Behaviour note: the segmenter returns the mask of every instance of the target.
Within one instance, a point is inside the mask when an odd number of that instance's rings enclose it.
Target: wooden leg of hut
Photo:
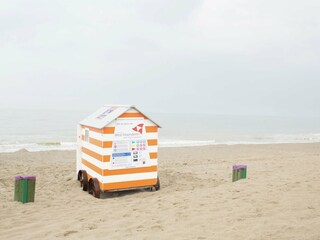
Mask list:
[[[89,180],[89,184],[88,193],[93,195],[96,198],[100,198],[100,191],[99,180],[98,182],[97,178],[93,178]]]
[[[78,174],[78,180],[80,181],[80,185],[83,189],[83,191],[87,191],[88,187],[88,179],[87,174],[85,170],[80,170]]]
[[[157,182],[155,186],[154,186],[156,191],[160,190],[160,180],[158,176],[157,181]]]

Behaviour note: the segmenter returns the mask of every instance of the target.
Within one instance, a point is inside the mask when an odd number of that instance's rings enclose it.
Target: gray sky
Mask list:
[[[63,109],[95,109],[106,103],[134,104],[147,111],[160,112],[209,113],[220,114],[285,115],[299,115],[320,116],[320,13],[320,0],[264,1],[197,0],[95,1],[54,1],[50,0],[28,1],[0,0],[0,108]]]

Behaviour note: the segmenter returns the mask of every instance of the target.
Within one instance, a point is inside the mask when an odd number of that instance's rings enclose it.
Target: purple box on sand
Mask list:
[[[242,168],[247,168],[247,165],[233,165],[233,170],[244,169]]]

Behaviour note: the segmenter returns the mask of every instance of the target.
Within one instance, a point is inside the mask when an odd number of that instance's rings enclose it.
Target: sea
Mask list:
[[[320,117],[292,116],[243,116],[183,113],[185,114],[165,113],[147,113],[145,114],[161,126],[159,130],[159,147],[180,147],[214,145],[264,144],[293,143],[313,143],[320,142]],[[76,131],[78,123],[92,112],[85,110],[18,110],[6,109],[1,111],[0,116],[0,152],[14,152],[23,149],[30,151],[63,150],[72,150],[76,149]]]

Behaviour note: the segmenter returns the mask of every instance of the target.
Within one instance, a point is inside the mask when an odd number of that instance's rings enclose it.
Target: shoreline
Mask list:
[[[254,142],[246,143],[226,143],[206,144],[201,145],[173,146],[159,146],[159,149],[181,148],[188,148],[207,147],[213,147],[218,146],[216,147],[223,146],[255,146],[274,145],[284,145],[291,144],[289,145],[300,144],[320,144],[320,142],[316,141],[314,142],[283,142],[279,143],[275,142],[270,142],[258,143],[260,142],[252,143]],[[13,151],[0,151],[0,154],[5,153],[16,153],[20,151],[35,152],[39,152],[58,151],[76,151],[76,149],[53,149],[33,150],[29,150],[25,148],[21,148],[21,149]]]

